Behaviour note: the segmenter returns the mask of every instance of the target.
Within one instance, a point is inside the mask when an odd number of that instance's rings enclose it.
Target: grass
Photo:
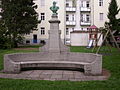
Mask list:
[[[27,45],[23,46],[19,46],[18,48],[39,48],[41,46],[39,45]]]
[[[103,56],[103,68],[104,68],[108,69],[111,73],[111,78],[110,76],[109,80],[103,81],[91,81],[79,82],[63,81],[50,81],[34,80],[27,80],[11,79],[0,79],[0,90],[120,90],[120,52],[116,52],[118,51],[114,48],[112,48],[112,52],[113,51],[109,56]],[[27,52],[38,52],[38,50],[18,50],[12,49],[10,50],[0,50],[0,70],[3,69],[3,55],[6,54],[10,53]],[[87,49],[84,47],[71,47],[71,51],[74,52],[91,52],[91,49]],[[37,48],[39,47],[33,46],[31,47]],[[102,51],[100,52],[104,52],[106,51]]]

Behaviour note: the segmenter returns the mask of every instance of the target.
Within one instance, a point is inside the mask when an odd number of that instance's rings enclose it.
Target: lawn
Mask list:
[[[64,81],[51,81],[35,80],[27,80],[11,79],[0,79],[0,90],[120,90],[120,52],[116,52],[118,51],[114,48],[112,48],[112,53],[107,55],[103,56],[103,68],[108,69],[111,73],[111,78],[110,76],[109,80],[103,81],[90,81],[80,82]],[[37,49],[33,50],[35,49],[30,50],[30,49],[11,49],[9,50],[0,50],[0,70],[4,69],[3,68],[3,55],[6,54],[10,53],[29,52],[38,52],[38,50]],[[71,47],[71,52],[91,52],[91,49],[87,49],[84,47]],[[33,48],[38,48],[38,46],[32,46],[32,49]],[[105,53],[105,49],[101,49],[104,51],[100,51]],[[106,51],[106,53],[111,53],[108,51]],[[28,48],[26,47],[21,47],[24,48]],[[30,48],[31,48],[31,46],[29,47]]]

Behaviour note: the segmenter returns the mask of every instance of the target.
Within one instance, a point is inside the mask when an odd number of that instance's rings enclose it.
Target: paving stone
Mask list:
[[[73,71],[63,71],[63,74],[73,74]]]
[[[45,78],[42,80],[52,80],[49,78]]]
[[[46,70],[41,73],[43,74],[52,74],[53,72],[53,70]]]
[[[78,80],[74,78],[70,78],[69,81],[78,81]]]
[[[15,78],[17,74],[6,74],[0,73],[0,78]]]
[[[58,78],[60,79],[55,79],[59,81],[60,80],[61,81],[66,80],[70,80],[67,78],[60,78],[62,79]]]
[[[82,72],[74,71],[57,70],[32,70],[30,71],[24,71],[19,74],[10,74],[0,73],[0,78],[8,78],[17,79],[21,79],[36,80],[52,80],[50,81],[62,80],[77,81],[83,81],[98,80],[107,80],[110,75],[108,74],[103,74],[100,76],[85,76]]]
[[[39,77],[40,75],[43,71],[38,70],[34,70],[31,74],[30,73],[28,77]]]
[[[69,78],[67,79],[71,78],[74,78],[74,75],[72,74],[63,74],[63,78]]]
[[[59,79],[57,78],[61,79],[62,78],[62,74],[52,74],[51,79]]]
[[[77,71],[73,71],[73,73],[77,75],[81,75],[84,76],[83,72]]]
[[[78,74],[74,74],[74,77],[77,78],[84,78],[85,76]]]
[[[33,70],[28,70],[30,71],[23,71],[20,73],[25,74],[29,74],[33,72]]]
[[[52,81],[56,81],[58,79],[51,78],[48,80]]]
[[[30,80],[43,80],[43,78],[35,77],[31,77]]]
[[[47,78],[45,79],[50,79],[51,78],[51,74],[42,74],[38,77],[43,79]]]
[[[14,77],[17,78],[21,78],[19,79],[23,78],[27,78],[29,76],[26,74],[27,75],[23,74],[18,74]]]
[[[54,74],[63,74],[63,71],[61,70],[55,70],[51,73]]]

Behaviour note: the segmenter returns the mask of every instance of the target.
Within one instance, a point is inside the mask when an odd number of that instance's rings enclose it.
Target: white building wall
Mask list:
[[[87,33],[72,33],[71,36],[71,46],[87,46],[89,41],[89,34]]]
[[[93,3],[94,3],[92,9],[92,11],[91,15],[93,16],[92,20],[92,24],[96,25],[98,28],[101,27],[105,26],[104,25],[104,22],[108,21],[107,16],[108,12],[108,8],[109,2],[111,0],[103,0],[103,6],[99,6],[99,0],[93,0],[92,4]],[[103,20],[100,20],[100,13],[103,13]]]
[[[73,7],[73,3],[72,0],[45,0],[45,6],[42,6],[41,8],[41,1],[43,0],[36,0],[35,2],[38,6],[37,12],[39,13],[39,20],[40,18],[40,13],[45,13],[45,20],[41,22],[38,26],[38,31],[35,31],[29,35],[26,36],[26,39],[28,39],[32,40],[33,38],[33,34],[37,34],[38,35],[38,39],[41,40],[47,40],[49,38],[48,31],[50,27],[49,22],[48,22],[51,18],[52,13],[49,8],[50,8],[51,5],[52,7],[52,2],[55,1],[57,2],[57,6],[61,7],[60,8],[58,11],[58,16],[60,21],[61,21],[60,25],[60,29],[62,33],[61,34],[61,38],[64,39],[70,40],[71,36],[70,37],[70,32],[73,31],[73,27],[75,30],[76,24],[76,20],[78,20],[78,18],[76,18],[76,7]],[[89,26],[94,24],[95,25],[99,28],[100,27],[104,27],[104,23],[107,21],[108,21],[107,15],[108,13],[108,7],[111,0],[103,0],[103,6],[99,6],[99,0],[79,0],[83,2],[84,3],[79,2],[80,6],[85,7],[81,9],[84,10],[79,14],[83,14],[83,17],[86,22],[86,14],[90,14],[90,23],[82,23],[84,24],[80,26],[80,30],[84,30],[87,31],[87,29]],[[41,27],[45,27],[45,35],[41,35],[40,29]],[[71,11],[66,11],[66,3],[69,3],[69,6]],[[86,1],[90,1],[90,8],[86,8],[87,7],[86,5]],[[66,22],[66,14],[70,15],[69,16],[69,20],[70,21]],[[100,20],[100,13],[103,13],[103,20]],[[66,28],[69,28],[69,33],[67,36],[66,33]],[[117,2],[119,6],[120,9],[120,0],[117,0]],[[75,19],[73,22],[72,17],[73,13],[74,15],[74,19]],[[117,16],[117,18],[120,18],[120,12]],[[77,37],[76,35],[75,39],[79,39],[81,38],[77,38]],[[89,10],[88,11],[84,11],[85,10]],[[84,38],[84,35],[83,36]]]
[[[90,38],[89,40],[89,33],[83,33],[77,32],[75,33],[71,33],[71,42],[70,40],[71,46],[88,46]],[[101,35],[101,36],[98,42],[97,41],[98,44],[96,45],[100,46],[102,42],[103,38],[103,35]],[[98,33],[97,38],[99,38],[100,34],[101,33]],[[95,41],[94,40],[93,45],[95,45]]]
[[[57,2],[57,6],[59,6],[58,14],[58,18],[61,22],[59,26],[61,31],[61,39],[64,39],[65,38],[64,34],[65,36],[64,32],[65,34],[65,16],[66,18],[65,9],[66,11],[65,6],[65,0],[48,0],[50,1],[46,0],[45,1],[45,6],[41,6],[41,0],[35,0],[37,1],[33,1],[38,5],[38,8],[35,10],[38,12],[39,16],[39,21],[41,18],[40,17],[41,13],[45,13],[45,20],[42,20],[40,24],[38,26],[38,31],[34,31],[31,33],[29,33],[31,34],[24,37],[27,39],[31,39],[29,40],[33,39],[33,34],[37,34],[38,40],[38,44],[39,42],[39,40],[47,40],[49,37],[48,30],[50,29],[50,25],[48,21],[51,19],[52,11],[51,12],[50,8],[53,4],[53,1],[56,1]],[[41,27],[45,27],[45,35],[41,35]]]
[[[117,0],[118,7],[120,8],[120,0]],[[117,18],[120,18],[120,11],[119,14],[118,13]]]
[[[91,5],[92,5],[91,9],[91,13],[92,25],[94,24],[95,25],[99,28],[100,27],[104,27],[104,23],[107,21],[108,22],[109,21],[107,17],[108,13],[109,2],[110,4],[111,0],[103,0],[103,6],[99,6],[99,0],[91,0]],[[103,20],[100,20],[100,15],[98,14],[103,13],[104,17],[103,15]],[[120,0],[116,0],[119,8],[120,8]],[[117,18],[120,18],[120,11],[119,14],[118,13]]]

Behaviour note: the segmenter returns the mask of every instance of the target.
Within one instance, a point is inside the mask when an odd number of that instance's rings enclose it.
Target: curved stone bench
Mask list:
[[[87,75],[91,75],[90,74],[94,75],[98,75],[102,73],[102,56],[97,54],[87,53],[62,53],[60,54],[40,52],[41,53],[26,53],[10,54],[6,54],[4,57],[4,72],[9,73],[20,73],[21,69],[24,68],[46,68],[50,69],[48,68],[61,69],[84,69],[84,73]]]

